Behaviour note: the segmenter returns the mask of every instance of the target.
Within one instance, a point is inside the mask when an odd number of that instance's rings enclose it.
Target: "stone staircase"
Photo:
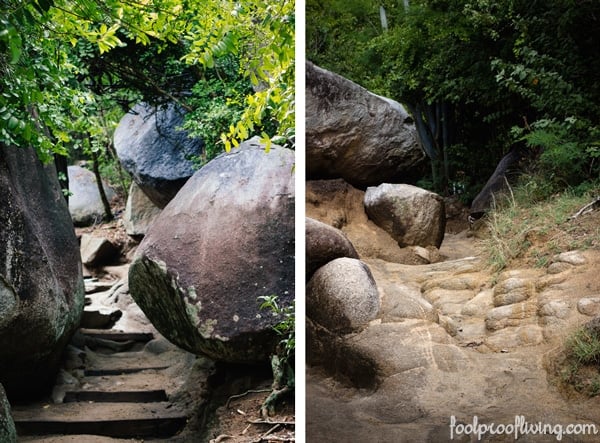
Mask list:
[[[65,352],[63,368],[59,375],[51,397],[39,402],[12,406],[12,414],[20,441],[71,441],[77,435],[77,441],[96,441],[93,436],[100,436],[125,439],[144,439],[169,438],[180,432],[187,423],[189,412],[174,402],[170,401],[170,397],[182,383],[182,368],[176,362],[186,358],[183,352],[175,349],[155,332],[141,331],[134,332],[118,330],[119,324],[113,321],[106,323],[107,329],[81,328]],[[89,301],[82,325],[86,327],[85,318],[93,318],[95,326],[103,315],[113,319],[121,317],[121,313],[117,308],[111,310],[104,306],[100,309]]]

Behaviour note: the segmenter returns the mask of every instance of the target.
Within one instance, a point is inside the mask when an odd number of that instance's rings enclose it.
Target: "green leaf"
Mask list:
[[[7,126],[9,130],[13,130],[18,127],[19,121],[16,117],[15,117],[11,115],[8,121]]]

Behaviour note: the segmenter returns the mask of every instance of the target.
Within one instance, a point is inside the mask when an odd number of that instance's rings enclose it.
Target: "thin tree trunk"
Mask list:
[[[429,130],[426,124],[423,119],[420,106],[416,105],[406,104],[414,118],[417,131],[422,143],[424,149],[426,153],[431,159],[435,159],[437,155],[433,141]]]
[[[67,157],[61,155],[55,154],[54,157],[54,162],[57,173],[60,186],[63,191],[63,195],[68,205],[69,197],[69,192],[68,194],[69,187],[68,168]]]
[[[111,157],[116,166],[119,178],[120,186],[126,202],[129,193],[129,189],[126,185],[125,171],[123,169],[116,153],[114,150],[114,146],[112,142],[109,142],[106,147],[107,155]]]
[[[103,186],[102,179],[100,174],[98,160],[98,156],[96,152],[92,149],[92,163],[93,171],[95,175],[99,193],[104,207],[105,215],[105,220],[109,221],[113,220],[113,216],[112,211]]]

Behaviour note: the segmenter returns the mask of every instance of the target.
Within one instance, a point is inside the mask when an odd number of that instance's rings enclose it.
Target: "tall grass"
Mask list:
[[[578,235],[578,225],[569,221],[569,217],[592,199],[592,191],[581,194],[568,190],[543,200],[538,199],[538,190],[533,182],[525,182],[501,195],[494,202],[493,208],[487,216],[486,223],[489,232],[482,241],[483,250],[490,266],[494,271],[500,271],[518,259],[525,259],[535,266],[545,266],[553,255],[567,250],[587,248],[595,244],[600,244],[600,233],[598,229],[591,235]]]

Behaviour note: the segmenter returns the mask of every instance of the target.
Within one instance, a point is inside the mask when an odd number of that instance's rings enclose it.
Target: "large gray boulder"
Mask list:
[[[203,148],[203,140],[196,138],[190,138],[187,132],[179,129],[183,123],[185,114],[182,109],[173,104],[157,108],[141,102],[122,118],[114,134],[114,144],[119,158],[123,166],[130,174],[143,191],[159,208],[163,208],[194,173],[193,164],[189,157],[201,155]]]
[[[69,197],[69,211],[75,226],[89,226],[101,222],[105,215],[104,207],[100,195],[94,173],[80,166],[74,165],[68,166],[69,188],[71,194]],[[105,193],[109,202],[114,198],[116,194],[112,188],[104,182],[103,185]]]
[[[380,306],[379,296],[376,283],[367,265],[359,260],[351,258],[343,257],[331,261],[317,270],[306,286],[306,312],[310,320],[320,325],[331,332],[341,334],[359,330],[364,327],[377,316]]]
[[[3,386],[0,383],[0,442],[5,443],[16,443],[17,439],[15,425],[11,415],[11,408],[6,396]]]
[[[409,182],[419,178],[420,168],[424,163],[425,155],[419,144],[415,126],[410,116],[399,103],[373,94],[362,87],[338,75],[320,68],[307,61],[306,66],[306,169],[308,179],[342,178],[352,185],[361,188],[386,182]]]
[[[4,385],[9,398],[41,395],[52,382],[58,370],[61,353],[78,325],[84,305],[84,289],[79,249],[67,205],[61,191],[53,165],[42,166],[32,149],[10,148],[0,144],[0,243],[0,298],[0,382]]]
[[[308,280],[318,268],[339,257],[359,258],[358,254],[352,244],[342,231],[324,223],[306,216],[305,228],[306,234],[306,275]]]
[[[385,183],[376,187],[369,187],[365,193],[364,202],[366,212],[371,219],[393,237],[401,247],[412,246],[434,246],[439,248],[443,240],[446,221],[443,198],[434,193],[411,185]]]
[[[234,362],[255,362],[267,359],[278,339],[271,328],[281,320],[268,311],[260,310],[260,296],[278,295],[280,306],[289,306],[294,298],[294,152],[274,145],[268,154],[256,139],[251,139],[235,149],[212,160],[191,178],[153,223],[139,247],[129,271],[130,293],[157,329],[173,343],[193,353],[207,355],[216,360]]]

